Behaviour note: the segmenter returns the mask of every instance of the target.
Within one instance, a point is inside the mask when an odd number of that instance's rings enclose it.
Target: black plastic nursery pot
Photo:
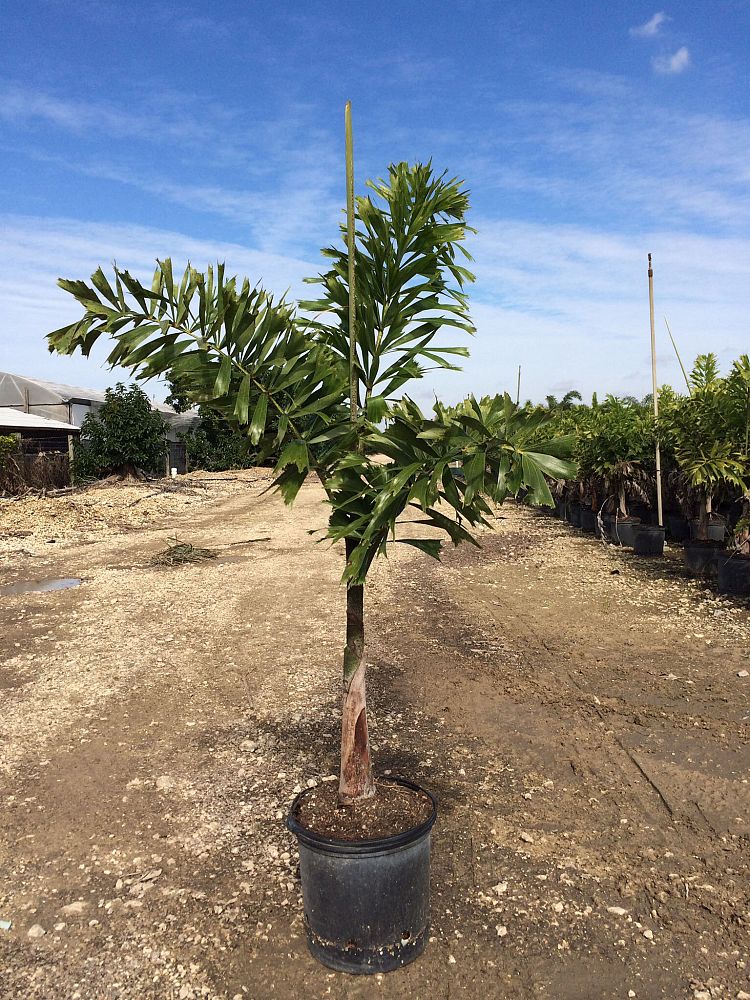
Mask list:
[[[624,519],[618,518],[613,518],[611,527],[613,535],[624,546],[633,548],[635,541],[635,532],[640,523],[640,519],[631,517]]]
[[[619,540],[615,536],[614,529],[615,519],[615,515],[610,513],[603,513],[601,516],[604,529],[604,533],[606,538],[615,544],[619,544]]]
[[[726,530],[726,525],[723,519],[718,520],[711,520],[708,525],[707,536],[707,541],[723,542]],[[700,524],[699,519],[693,519],[689,522],[691,539],[698,541],[703,540],[699,538]]]
[[[722,542],[690,540],[685,542],[684,549],[684,556],[686,565],[690,572],[700,576],[716,572],[719,554],[724,550]]]
[[[718,574],[718,589],[720,593],[738,596],[750,597],[750,558],[736,553],[722,551],[717,554]]]
[[[355,842],[327,838],[301,826],[295,814],[306,789],[293,801],[286,826],[298,839],[305,925],[308,947],[312,955],[327,967],[352,974],[374,974],[395,970],[415,960],[424,950],[429,930],[429,878],[431,831],[437,816],[436,800],[428,791],[407,780],[393,778],[388,781],[426,795],[432,803],[432,814],[419,826],[391,837]]]
[[[581,505],[580,510],[580,527],[584,532],[593,533],[596,531],[596,522],[597,524],[596,512],[586,505]]]
[[[647,556],[663,556],[665,537],[665,528],[657,526],[640,524],[636,526],[633,549],[636,555]]]
[[[569,520],[572,526],[581,528],[581,505],[577,503],[571,503],[568,508],[569,512]]]
[[[688,520],[683,515],[677,514],[667,514],[667,525],[670,537],[675,541],[680,542],[686,541],[690,536],[690,528]]]
[[[566,504],[565,500],[560,499],[556,501],[556,513],[558,518],[565,520],[566,518]]]

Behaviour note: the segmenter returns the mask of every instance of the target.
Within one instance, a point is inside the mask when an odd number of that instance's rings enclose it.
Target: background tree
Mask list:
[[[553,503],[543,474],[572,475],[572,466],[560,458],[564,448],[545,441],[544,417],[519,411],[506,395],[487,408],[472,400],[470,413],[453,416],[439,406],[429,420],[408,397],[397,398],[407,383],[434,367],[453,368],[452,358],[467,354],[464,347],[436,346],[435,336],[447,326],[472,333],[465,287],[474,277],[458,260],[465,252],[467,196],[460,181],[435,174],[429,164],[390,166],[387,179],[368,184],[373,195],[357,198],[352,270],[356,278],[357,326],[349,329],[349,254],[346,244],[323,251],[331,267],[312,281],[321,289],[319,299],[302,305],[325,318],[307,321],[260,288],[225,278],[223,264],[202,274],[189,265],[177,283],[169,259],[159,263],[150,288],[118,268],[111,285],[99,268],[90,281],[60,281],[85,309],[81,320],[49,335],[52,348],[68,354],[79,348],[85,355],[102,334],[115,340],[108,361],[136,370],[142,379],[161,374],[175,379],[193,404],[209,403],[243,428],[262,455],[279,449],[275,482],[287,502],[293,501],[309,472],[318,475],[330,507],[328,538],[345,543],[346,635],[343,672],[340,801],[347,805],[374,792],[367,726],[364,648],[364,582],[374,560],[391,542],[410,544],[438,558],[441,538],[412,531],[414,522],[446,534],[454,544],[474,540],[470,528],[487,524],[491,506],[526,484],[531,502]],[[466,480],[455,481],[449,466],[462,461]],[[353,382],[354,420],[348,405]]]
[[[570,390],[559,400],[553,395],[547,395],[545,398],[545,405],[548,411],[562,410],[565,411],[575,408],[576,404],[581,402],[582,398],[581,394],[576,390]]]
[[[161,416],[153,410],[148,397],[139,386],[117,383],[115,387],[106,389],[104,402],[99,410],[86,416],[82,424],[80,439],[75,445],[72,472],[76,480],[97,479],[114,474],[122,476],[141,476],[145,473],[157,473],[163,471],[166,448],[167,426]]]
[[[258,464],[259,458],[258,450],[251,446],[247,436],[237,424],[231,422],[208,404],[202,404],[197,408],[198,424],[180,435],[180,439],[185,443],[188,468],[214,471],[222,471],[252,467]],[[181,414],[193,409],[188,395],[181,391],[177,383],[173,380],[168,382],[170,391],[165,401]]]
[[[599,484],[600,489],[616,498],[619,517],[629,517],[629,501],[635,498],[648,502],[654,451],[654,425],[652,415],[634,398],[619,399],[608,395],[604,402],[591,408],[588,417],[580,426],[576,455],[581,474],[586,480],[593,479]]]

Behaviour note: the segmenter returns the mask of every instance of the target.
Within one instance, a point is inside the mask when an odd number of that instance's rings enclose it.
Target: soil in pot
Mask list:
[[[327,967],[356,974],[370,974],[394,970],[414,960],[424,949],[429,929],[429,869],[431,830],[436,818],[436,802],[429,793],[404,779],[378,780],[374,798],[353,807],[339,807],[334,783],[300,793],[292,806],[286,825],[298,838],[306,936],[309,949],[313,956]],[[305,823],[316,824],[312,830]]]
[[[658,526],[641,524],[636,527],[633,547],[635,555],[648,556],[662,556],[664,548],[665,534],[664,528]]]
[[[582,505],[580,509],[580,526],[583,531],[591,533],[595,532],[596,528],[596,512],[589,507]]]
[[[612,531],[614,536],[619,539],[620,543],[624,546],[633,547],[635,540],[635,529],[641,523],[638,518],[632,517],[622,518],[618,517],[617,519],[612,521]]]
[[[685,562],[688,569],[695,575],[702,576],[716,573],[719,553],[723,550],[722,543],[714,541],[705,541],[691,540],[685,542],[684,551]]]
[[[750,597],[750,557],[725,551],[718,553],[717,559],[718,569],[718,589],[720,593],[738,596]]]
[[[326,782],[312,789],[299,801],[295,816],[300,825],[313,832],[329,838],[348,841],[368,840],[391,837],[418,826],[430,817],[433,807],[432,801],[425,793],[413,791],[410,787],[392,783],[378,781],[375,795],[351,806],[342,806],[339,802],[336,782]]]

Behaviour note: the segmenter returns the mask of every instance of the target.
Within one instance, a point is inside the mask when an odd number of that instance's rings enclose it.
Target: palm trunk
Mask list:
[[[699,540],[708,541],[708,531],[711,513],[711,498],[710,494],[704,494],[701,499],[699,511],[698,524],[698,530],[697,535]]]
[[[348,585],[347,590],[346,644],[344,654],[342,705],[341,756],[339,792],[339,801],[346,805],[374,795],[375,789],[369,744],[366,705],[364,643],[364,587]],[[347,559],[355,546],[355,540],[346,539]]]
[[[750,527],[744,527],[735,534],[734,542],[737,552],[746,556],[750,556]],[[741,516],[741,521],[743,525],[750,525],[750,494],[743,499],[743,506]]]
[[[628,517],[625,489],[624,484],[620,484],[619,489],[619,506],[620,512],[623,518]]]

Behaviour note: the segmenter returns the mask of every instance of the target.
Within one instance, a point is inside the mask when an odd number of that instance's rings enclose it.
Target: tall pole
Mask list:
[[[517,392],[516,405],[520,405],[520,397],[521,375],[521,365],[518,366],[517,388]]]
[[[658,392],[656,368],[656,352],[653,279],[652,254],[648,253],[648,277],[651,347],[652,373],[652,390],[654,415],[658,422]],[[662,482],[661,473],[660,444],[657,431],[655,450],[656,478],[658,519],[659,526],[663,526]]]
[[[345,107],[346,184],[347,218],[348,284],[348,309],[350,349],[349,355],[350,367],[350,416],[352,423],[357,421],[358,395],[358,380],[356,372],[356,310],[355,287],[355,245],[354,178],[353,141],[351,110],[351,101],[347,101]]]

